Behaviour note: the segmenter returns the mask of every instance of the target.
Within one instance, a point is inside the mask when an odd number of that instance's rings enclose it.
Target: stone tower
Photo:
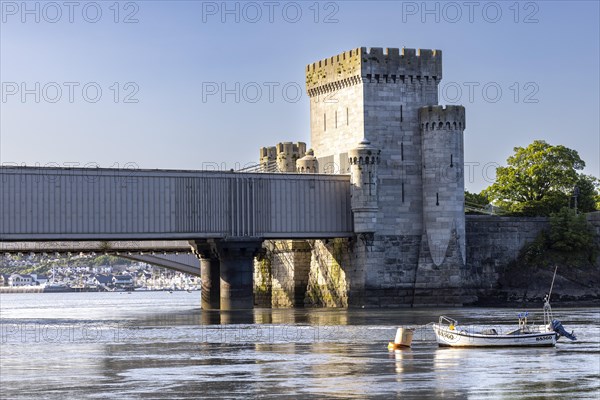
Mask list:
[[[438,107],[438,86],[442,77],[442,54],[441,50],[389,49],[361,47],[311,64],[306,67],[306,87],[310,98],[311,144],[319,163],[320,173],[351,173],[353,186],[352,203],[356,233],[372,232],[371,240],[349,242],[347,251],[353,255],[347,262],[346,270],[352,271],[348,286],[348,301],[357,305],[414,304],[419,296],[433,288],[444,288],[461,285],[456,277],[464,263],[464,222],[463,133],[465,117],[464,107]],[[378,151],[377,164],[369,180],[359,168],[360,158],[355,158],[366,144],[373,151]],[[434,295],[420,303],[460,302],[460,299],[438,300]],[[376,197],[364,197],[367,188],[376,189]],[[438,271],[454,271],[448,275]],[[446,290],[443,296],[453,295]]]
[[[306,150],[306,144],[302,142],[293,143],[291,142],[280,142],[276,146],[266,147],[262,147],[260,150],[260,163],[261,167],[264,171],[275,172],[296,172],[296,161],[305,156]]]
[[[377,168],[380,161],[380,151],[372,146],[368,140],[364,139],[356,148],[350,150],[348,154],[351,176],[351,207],[354,219],[354,232],[360,234],[372,234],[376,232],[377,224],[378,203],[377,192]]]
[[[314,155],[314,151],[310,148],[306,153],[304,157],[301,158],[296,161],[296,172],[301,173],[319,173],[318,163],[318,159]]]
[[[422,240],[422,249],[427,248],[433,264],[438,267],[442,264],[447,254],[449,246],[452,242],[452,248],[458,250],[458,258],[452,261],[455,265],[461,261],[465,265],[465,228],[464,205],[464,158],[463,131],[465,127],[465,109],[461,106],[428,106],[420,109],[420,119],[422,139],[423,183],[423,210],[424,232]]]

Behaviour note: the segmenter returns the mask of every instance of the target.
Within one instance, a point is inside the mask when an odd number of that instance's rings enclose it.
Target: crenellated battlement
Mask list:
[[[375,47],[371,48],[361,47],[306,65],[306,88],[310,97],[343,87],[357,84],[364,81],[387,82],[404,82],[408,79],[432,79],[439,82],[442,77],[442,54],[441,50],[397,48],[381,48]]]
[[[306,144],[303,142],[291,143],[293,142],[279,142],[276,146],[262,147],[260,149],[260,163],[264,170],[269,170],[273,164],[277,164],[277,169],[281,172],[296,172],[296,161],[304,156],[306,152]]]
[[[428,106],[420,108],[419,111],[420,124],[422,131],[449,130],[464,130],[466,126],[465,107],[458,105],[448,105],[446,106]]]

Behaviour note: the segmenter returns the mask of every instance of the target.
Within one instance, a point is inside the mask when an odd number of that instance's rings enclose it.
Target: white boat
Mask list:
[[[500,327],[472,326],[461,325],[458,321],[441,315],[438,322],[431,324],[439,346],[458,347],[500,347],[539,346],[555,346],[558,339],[563,336],[576,341],[575,334],[567,332],[559,321],[553,318],[549,300],[554,280],[553,279],[549,294],[546,296],[543,311],[543,324],[537,325],[527,323],[528,312],[519,314],[518,327],[502,332]]]
[[[554,330],[551,323],[547,325],[528,325],[520,323],[518,328],[510,330],[506,332],[498,332],[497,328],[485,327],[462,326],[456,321],[441,315],[439,323],[432,324],[435,335],[439,346],[456,347],[496,347],[539,346],[555,346],[560,334]]]

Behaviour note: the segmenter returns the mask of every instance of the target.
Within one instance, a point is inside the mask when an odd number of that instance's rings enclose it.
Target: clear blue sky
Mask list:
[[[440,103],[466,105],[468,126],[465,135],[465,159],[472,172],[465,185],[476,192],[487,186],[484,171],[492,179],[495,163],[503,164],[514,146],[525,146],[537,138],[576,149],[587,163],[586,173],[600,176],[599,75],[599,1],[475,2],[471,9],[462,2],[428,2],[425,10],[422,2],[296,2],[229,2],[225,11],[222,2],[168,1],[104,2],[76,2],[72,9],[60,3],[28,2],[26,11],[21,2],[3,2],[0,48],[2,85],[0,163],[60,165],[138,166],[142,168],[201,169],[215,163],[231,168],[257,160],[259,147],[283,141],[309,141],[309,102],[305,93],[297,94],[295,89],[304,87],[304,67],[309,63],[358,46],[428,48],[443,49],[444,73]],[[240,91],[239,103],[231,92],[222,102],[221,95],[208,93],[223,84],[234,90],[238,82]],[[469,95],[469,86],[474,88],[472,99]],[[503,94],[496,100],[498,87]],[[23,96],[23,88],[32,92]],[[269,99],[269,85],[274,89]]]

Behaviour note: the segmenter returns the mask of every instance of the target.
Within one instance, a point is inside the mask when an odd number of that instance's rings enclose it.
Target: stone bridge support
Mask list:
[[[303,307],[308,284],[311,261],[311,248],[309,244],[306,240],[288,240],[286,241],[272,241],[269,245],[268,251],[271,256],[272,292],[272,296],[271,307]]]
[[[254,257],[261,248],[263,240],[255,239],[242,239],[238,240],[203,240],[189,241],[195,252],[200,259],[202,284],[201,299],[201,308],[207,310],[215,310],[252,309],[254,305],[253,294],[253,275]]]
[[[191,241],[190,244],[193,248],[196,255],[200,260],[201,284],[201,308],[204,310],[215,310],[220,308],[220,263],[215,249],[213,245],[205,240],[201,241]]]
[[[223,240],[215,242],[215,248],[220,261],[220,310],[245,309],[252,309],[254,304],[253,297],[253,271],[254,257],[261,248],[262,240],[248,240],[230,241]]]

